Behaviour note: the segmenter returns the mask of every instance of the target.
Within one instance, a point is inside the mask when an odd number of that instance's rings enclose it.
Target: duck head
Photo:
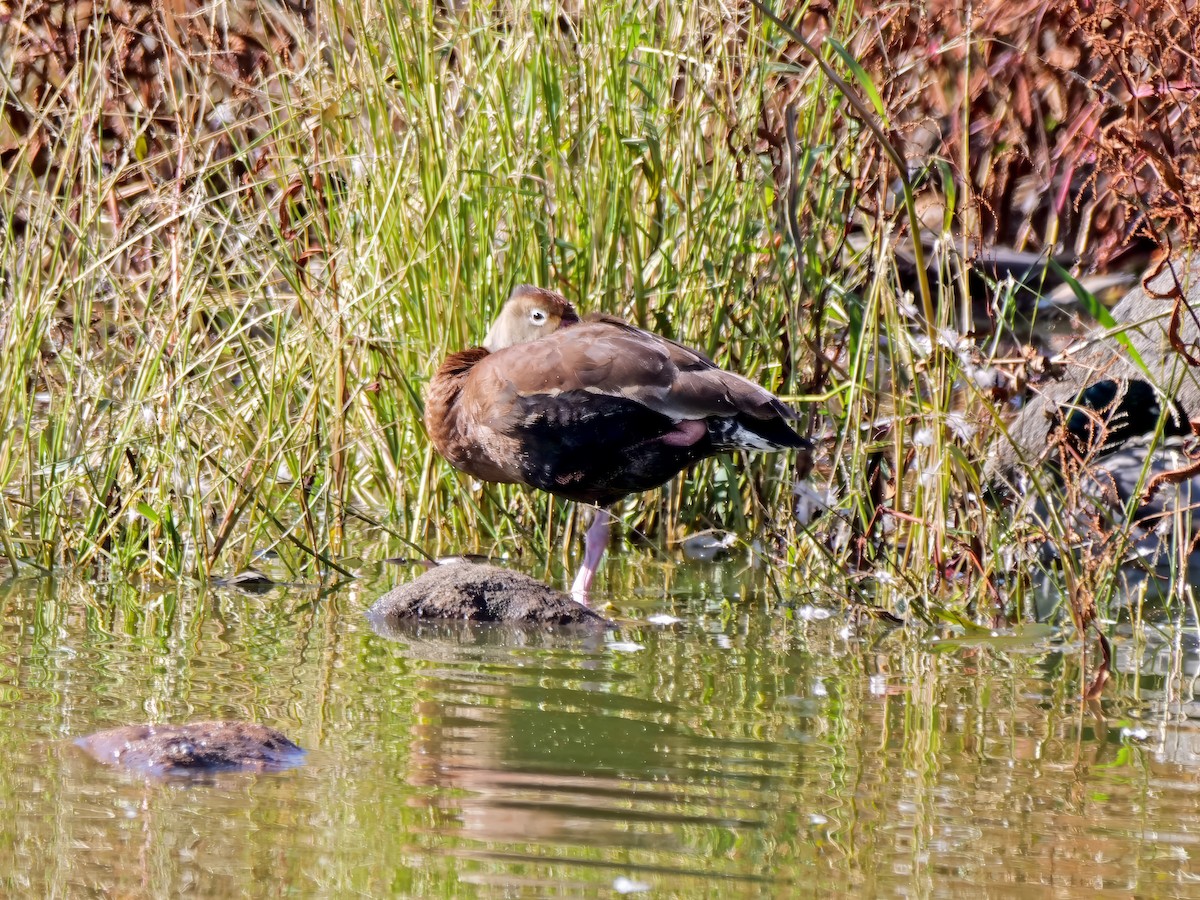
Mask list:
[[[560,327],[578,323],[580,319],[573,306],[561,295],[553,291],[529,285],[517,285],[486,335],[482,346],[491,353],[519,344],[533,341],[552,333]]]

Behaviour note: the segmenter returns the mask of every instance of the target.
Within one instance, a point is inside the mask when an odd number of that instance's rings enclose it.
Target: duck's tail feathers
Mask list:
[[[720,417],[709,420],[710,435],[715,446],[722,449],[740,449],[771,452],[793,449],[812,449],[811,442],[799,435],[784,418],[759,419],[746,415],[740,415],[735,417]]]

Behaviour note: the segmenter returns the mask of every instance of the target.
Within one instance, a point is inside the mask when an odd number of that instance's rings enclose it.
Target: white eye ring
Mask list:
[[[546,320],[546,313],[540,309],[535,309],[530,312],[530,321],[538,325],[543,324]]]

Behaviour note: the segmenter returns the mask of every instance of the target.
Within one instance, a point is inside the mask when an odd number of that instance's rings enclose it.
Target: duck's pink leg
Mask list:
[[[593,581],[608,544],[610,533],[611,515],[605,508],[596,507],[584,538],[585,550],[582,566],[572,585],[571,593],[573,598],[585,606],[589,604],[590,590]]]

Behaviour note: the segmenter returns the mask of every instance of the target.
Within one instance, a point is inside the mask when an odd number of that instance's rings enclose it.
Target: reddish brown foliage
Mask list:
[[[917,165],[942,158],[958,183],[970,187],[970,202],[958,202],[958,226],[985,244],[1076,250],[1085,261],[1104,266],[1135,242],[1196,241],[1200,212],[1200,59],[1196,54],[1200,15],[1196,0],[1092,0],[1068,5],[1042,0],[978,0],[969,16],[958,0],[928,0],[923,4],[863,0],[851,48],[878,84],[905,155]],[[316,26],[309,0],[261,0],[232,4],[200,0],[27,2],[0,1],[0,65],[9,86],[0,108],[0,167],[9,168],[22,154],[39,177],[60,165],[63,139],[81,110],[93,110],[82,93],[104,87],[101,121],[88,124],[106,164],[124,168],[117,194],[127,201],[145,176],[163,180],[187,174],[185,154],[174,138],[187,134],[191,152],[217,161],[262,136],[261,93],[278,89],[277,73],[301,65],[298,35]],[[765,99],[757,149],[787,160],[787,110],[795,77],[785,73]],[[728,19],[723,33],[696,36],[701,56],[717,41],[737,44],[751,39],[753,14],[747,1]],[[816,0],[798,25],[815,41],[828,31],[835,7]],[[888,181],[893,175],[866,137],[859,172]],[[940,222],[942,190],[935,172],[925,183],[923,200],[930,224]],[[792,45],[782,55],[803,68],[806,56]]]
[[[199,143],[209,137],[216,142],[215,159],[226,155],[237,130],[260,120],[254,94],[266,86],[272,73],[295,62],[296,35],[312,23],[306,3],[278,2],[214,4],[184,0],[157,2],[69,0],[65,2],[0,2],[0,67],[9,83],[0,111],[0,164],[9,167],[17,154],[24,154],[34,173],[41,176],[56,165],[75,118],[97,108],[89,100],[95,91],[102,91],[101,121],[87,124],[97,138],[104,163],[114,166],[131,155],[147,164],[141,174],[127,168],[130,179],[147,173],[166,178],[177,173],[180,154],[174,138],[182,134]]]
[[[879,85],[909,158],[918,161],[939,157],[947,161],[958,183],[969,185],[977,204],[959,206],[959,225],[986,244],[1001,243],[1034,249],[1062,246],[1099,266],[1109,262],[1133,242],[1148,240],[1164,246],[1178,238],[1194,243],[1200,221],[1200,156],[1195,145],[1200,128],[1200,58],[1196,56],[1200,9],[1193,0],[1095,0],[1073,5],[1039,0],[980,0],[970,17],[956,0],[931,0],[927,3],[866,4],[854,49]]]

